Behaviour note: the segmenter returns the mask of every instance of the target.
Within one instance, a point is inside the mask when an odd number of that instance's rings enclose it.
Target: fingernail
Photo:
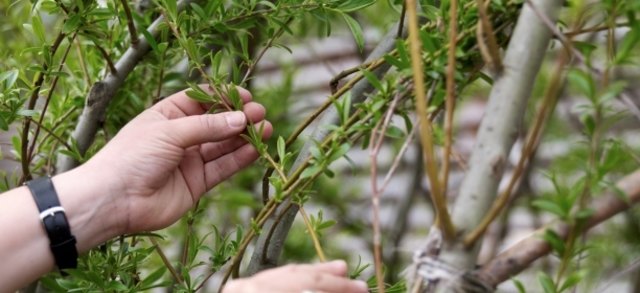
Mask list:
[[[354,283],[356,287],[358,287],[359,290],[361,290],[361,292],[368,292],[368,287],[367,283],[361,280],[355,280]]]
[[[230,112],[225,116],[227,123],[230,127],[245,127],[246,125],[246,117],[244,113],[240,111],[233,111],[235,112]]]
[[[346,267],[346,262],[343,260],[334,260],[327,263],[327,264],[337,269],[347,268]]]

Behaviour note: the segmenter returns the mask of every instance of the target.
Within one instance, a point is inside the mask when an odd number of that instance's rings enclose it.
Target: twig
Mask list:
[[[64,146],[67,150],[71,151],[72,147],[63,139],[59,136],[54,133],[53,130],[46,127],[40,122],[36,121],[29,117],[28,119],[32,121],[38,128],[36,129],[41,129],[45,131],[48,135],[53,137]],[[33,150],[31,150],[30,153],[33,154]],[[30,160],[32,160],[32,155]],[[35,145],[35,141],[34,139],[34,143]]]
[[[610,25],[598,26],[597,25],[592,27],[582,29],[578,29],[563,33],[567,37],[573,37],[581,34],[599,32],[608,30],[612,27]],[[616,22],[615,27],[625,27],[629,26],[629,23],[624,22],[626,23],[617,23]]]
[[[24,119],[21,140],[21,162],[23,174],[21,178],[20,183],[24,182],[31,179],[31,175],[29,167],[29,158],[28,154],[29,142],[29,130],[31,119]],[[33,110],[37,101],[45,77],[45,73],[48,69],[49,65],[45,62],[43,62],[43,72],[38,72],[37,77],[34,83],[32,92],[27,105],[27,110]],[[65,36],[64,32],[60,32],[49,49],[50,56],[54,56]]]
[[[35,146],[36,146],[38,137],[40,133],[40,128],[42,127],[44,119],[54,92],[59,80],[60,75],[56,75],[53,79],[51,86],[48,91],[46,99],[37,124],[38,126],[35,130],[32,143],[29,149],[27,159],[29,164],[32,162],[34,154]],[[60,63],[58,67],[58,71],[62,71],[63,68],[71,48],[76,37],[77,33],[74,33],[73,37],[69,40],[69,44],[62,57]],[[70,149],[68,144],[64,143],[68,150]]]
[[[148,237],[148,238],[152,244],[156,249],[156,250],[162,261],[169,271],[174,278],[177,283],[183,283],[183,280],[177,272],[166,256],[166,255],[155,238],[152,236]]]
[[[107,51],[94,40],[93,42],[95,47],[96,47],[106,61],[106,62],[111,73],[111,74],[116,75],[118,75],[118,72],[116,68]]]
[[[485,60],[496,74],[501,74],[503,67],[499,51],[499,48],[491,22],[490,22],[487,10],[485,6],[484,0],[477,0],[478,17],[477,32],[477,40],[480,47],[486,46],[488,50],[488,55],[489,59]],[[486,35],[486,43],[483,35]],[[453,13],[451,17],[453,18]],[[451,11],[453,11],[452,7]]]
[[[428,118],[427,105],[425,94],[424,77],[424,73],[421,54],[422,45],[419,37],[418,22],[415,0],[407,0],[407,8],[411,59],[414,82],[414,88],[417,113],[420,118],[420,135],[424,157],[425,170],[428,176],[430,185],[432,198],[436,215],[436,225],[440,226],[446,238],[450,239],[454,237],[455,229],[451,220],[447,207],[446,199],[441,189],[437,171],[438,167],[433,148],[431,123]]]
[[[299,203],[298,207],[302,216],[304,222],[311,237],[314,244],[314,247],[318,256],[320,261],[322,262],[326,262],[326,258],[324,254],[323,250],[316,233],[303,206]]]
[[[137,45],[139,41],[137,32],[135,26],[133,17],[129,6],[127,2],[127,0],[120,0],[121,3],[125,12],[125,13],[127,20],[127,24],[129,31],[131,43],[133,47],[137,46]]]
[[[377,169],[377,160],[385,135],[387,129],[395,110],[397,104],[401,96],[398,92],[394,97],[384,116],[371,131],[370,142],[371,176],[370,174],[372,189],[373,237],[374,263],[378,292],[384,293],[385,290],[381,247],[382,245],[381,236],[380,219],[379,217],[380,195],[384,191],[378,188]]]
[[[256,66],[265,54],[272,46],[274,41],[281,36],[284,32],[286,27],[293,21],[293,17],[289,17],[276,33],[271,37],[267,43],[261,50],[253,61],[249,66],[240,84],[245,84],[252,74]]]
[[[402,38],[403,35],[404,25],[406,14],[406,5],[407,3],[403,1],[402,8],[399,20],[399,24],[398,29],[396,34],[396,38],[398,39]]]
[[[448,189],[450,162],[450,158],[452,146],[453,134],[453,120],[455,105],[455,94],[456,48],[456,43],[458,31],[458,26],[457,22],[458,14],[458,0],[450,0],[449,42],[448,57],[446,73],[446,108],[444,126],[445,135],[443,153],[443,163],[441,172],[442,184],[442,196],[446,198]],[[478,10],[483,12],[484,8],[482,0],[478,0]],[[484,22],[478,24],[478,27],[484,25]],[[487,15],[480,13],[480,18]],[[479,43],[483,40],[478,40]],[[489,20],[483,19],[487,22]]]

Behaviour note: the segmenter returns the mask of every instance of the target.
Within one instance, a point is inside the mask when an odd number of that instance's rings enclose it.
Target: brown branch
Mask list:
[[[477,278],[494,287],[521,272],[536,260],[550,252],[551,248],[547,242],[541,237],[547,229],[551,229],[562,237],[567,237],[569,229],[565,224],[557,224],[555,225],[549,225],[538,230],[530,236],[512,246],[485,265],[478,269],[472,272]],[[586,222],[585,229],[582,230],[583,233],[605,221],[617,214],[629,209],[640,201],[640,169],[626,176],[616,183],[616,188],[623,192],[626,196],[623,200],[616,190],[608,192],[604,195],[598,197],[590,206],[594,212]]]
[[[41,129],[45,131],[48,135],[54,138],[64,146],[67,150],[71,151],[72,147],[63,139],[59,136],[54,133],[53,130],[43,125],[40,121],[36,121],[31,118],[26,118],[32,121],[38,128],[36,129]],[[33,150],[30,150],[31,155],[33,152]],[[34,139],[34,144],[32,144],[32,147],[35,143]],[[33,158],[32,155],[30,160]],[[45,138],[47,137],[46,135]]]
[[[415,0],[407,0],[407,9],[411,59],[414,82],[415,102],[418,115],[420,118],[420,135],[424,157],[425,170],[428,176],[431,192],[432,199],[436,215],[436,223],[443,232],[446,238],[450,239],[454,237],[455,229],[451,220],[447,207],[446,198],[442,192],[438,176],[438,164],[436,160],[433,148],[432,133],[432,127],[428,118],[427,103],[425,95],[426,90],[424,84],[424,73],[421,52],[422,45],[419,37],[418,20]]]
[[[451,0],[450,7],[449,38],[448,61],[446,72],[446,99],[445,104],[446,108],[444,126],[445,136],[443,152],[442,179],[442,194],[445,199],[447,195],[449,177],[450,159],[452,146],[453,134],[453,120],[455,105],[455,88],[456,52],[456,43],[458,31],[457,17],[458,13],[458,0]],[[482,4],[482,0],[478,0],[478,9],[481,10]],[[478,27],[482,26],[478,23]]]
[[[568,38],[576,36],[581,34],[599,32],[608,30],[612,27],[609,25],[599,26],[598,25],[591,27],[582,29],[578,29],[567,32],[564,33],[564,36],[568,37]],[[621,27],[627,27],[631,24],[624,22],[626,23],[616,23],[615,26],[616,28]]]
[[[182,283],[183,281],[182,279],[166,256],[166,255],[155,238],[154,237],[156,236],[150,236],[148,238],[152,244],[156,249],[157,252],[165,266],[170,272],[174,279],[177,283]]]
[[[250,78],[254,71],[256,66],[263,57],[267,51],[271,48],[275,40],[281,36],[285,32],[285,27],[289,25],[293,21],[293,17],[289,17],[276,33],[271,37],[267,43],[261,50],[253,61],[248,67],[244,76],[240,84],[243,85]]]
[[[60,75],[56,75],[53,79],[50,89],[48,91],[43,108],[40,115],[38,123],[36,123],[38,127],[35,130],[32,143],[29,149],[27,158],[29,164],[32,162],[35,148],[37,141],[47,110],[60,77]],[[59,73],[63,69],[67,58],[74,41],[76,37],[77,33],[74,33],[73,37],[69,40],[69,44],[62,57],[58,68]],[[64,144],[69,150],[68,144]]]
[[[370,174],[372,188],[373,238],[374,262],[375,272],[378,292],[384,293],[385,290],[381,246],[382,247],[380,221],[379,213],[380,207],[380,198],[381,194],[384,190],[378,188],[377,167],[378,163],[377,158],[384,141],[385,133],[393,116],[396,106],[402,94],[397,93],[394,97],[390,105],[382,119],[378,122],[371,132],[369,146],[370,144],[371,176]]]
[[[503,67],[499,51],[499,48],[491,22],[489,20],[489,16],[487,10],[485,6],[484,0],[477,0],[478,18],[477,40],[479,44],[485,45],[488,50],[489,60],[485,60],[491,68],[496,74],[501,74]],[[486,37],[486,44],[485,41],[484,34]],[[486,5],[488,5],[489,1]]]
[[[127,2],[127,0],[120,0],[121,3],[127,19],[127,24],[130,36],[131,43],[134,48],[139,42],[138,36],[134,22],[134,20],[129,6]]]
[[[118,72],[114,64],[107,51],[94,40],[93,42],[94,46],[98,49],[100,53],[106,61],[107,64],[110,71],[112,75],[116,75],[119,73]]]

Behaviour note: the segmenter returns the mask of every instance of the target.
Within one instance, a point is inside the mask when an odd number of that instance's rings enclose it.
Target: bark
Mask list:
[[[94,141],[97,132],[104,121],[107,107],[128,76],[150,50],[150,44],[142,34],[138,43],[129,47],[115,65],[115,71],[111,71],[103,80],[97,82],[93,85],[87,98],[81,115],[80,115],[78,123],[71,136],[71,140],[76,142],[80,154],[84,155]],[[75,167],[80,163],[71,157],[61,154],[58,155],[56,169],[57,173],[61,173]],[[164,21],[164,17],[160,16],[153,22],[147,30],[154,38],[158,36],[160,24]],[[185,8],[193,0],[183,0],[178,3],[178,11]]]
[[[476,143],[472,152],[468,171],[461,184],[460,191],[454,206],[452,216],[459,236],[469,232],[481,221],[491,205],[497,193],[498,185],[503,175],[503,170],[509,153],[518,135],[529,96],[546,52],[552,33],[538,17],[530,6],[524,5],[504,59],[504,72],[496,80],[490,95],[486,112],[480,126]],[[479,245],[467,250],[459,241],[458,243],[446,243],[440,255],[440,260],[451,266],[462,270],[473,267],[476,261]],[[563,2],[554,0],[537,0],[533,2],[539,10],[555,20]]]
[[[547,242],[542,238],[542,234],[547,229],[552,229],[559,235],[566,238],[568,230],[565,224],[557,224],[539,230],[535,233],[523,240],[515,244],[488,263],[481,268],[471,272],[475,277],[482,282],[495,288],[496,286],[521,272],[533,263],[537,259],[549,253],[551,249]],[[636,171],[617,182],[616,187],[621,191],[626,194],[626,198],[622,197],[614,191],[598,197],[589,207],[595,212],[589,219],[583,233],[597,225],[607,220],[615,215],[628,209],[640,201],[640,169]]]
[[[263,227],[263,231],[258,239],[248,267],[246,271],[246,275],[252,275],[260,271],[271,268],[276,267],[289,231],[298,212],[298,205],[292,205],[287,211],[288,202],[283,202],[270,219],[266,221]],[[339,116],[335,107],[329,107],[322,115],[316,125],[317,125],[310,136],[306,138],[305,143],[301,149],[291,170],[295,170],[310,154],[310,148],[315,146],[315,141],[322,141],[330,132],[325,126],[337,124],[339,120]],[[399,24],[395,24],[368,57],[365,62],[376,60],[395,49],[395,43]],[[362,79],[354,85],[350,92],[352,99],[352,103],[358,103],[363,101],[368,93],[372,91],[373,87],[368,83],[366,79]],[[380,77],[389,69],[389,65],[382,65],[372,72],[377,76]],[[280,221],[276,223],[276,219],[281,213],[285,213]],[[275,229],[270,239],[268,239],[270,229]]]

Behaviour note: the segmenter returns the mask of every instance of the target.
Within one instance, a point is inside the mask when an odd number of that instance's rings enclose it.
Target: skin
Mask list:
[[[259,127],[264,122],[264,137],[268,138],[272,132],[272,125],[266,120],[264,106],[252,101],[249,91],[239,89],[244,105],[243,111],[209,114],[205,113],[209,106],[192,101],[183,91],[170,96],[139,115],[129,123],[99,152],[88,162],[73,170],[53,177],[53,182],[75,237],[79,253],[83,253],[119,235],[156,230],[169,226],[186,213],[205,192],[255,161],[258,157],[257,151],[240,136],[250,120]],[[54,269],[54,260],[49,248],[49,241],[38,217],[39,212],[27,187],[19,187],[0,195],[0,231],[4,232],[0,246],[0,292],[15,291]],[[304,290],[319,292],[367,292],[363,282],[346,279],[346,263],[339,261],[322,264],[310,265],[291,265],[263,272],[247,279],[232,280],[224,290],[225,293],[254,292],[261,288],[260,292],[300,292]],[[272,280],[289,280],[286,282],[276,282]]]

